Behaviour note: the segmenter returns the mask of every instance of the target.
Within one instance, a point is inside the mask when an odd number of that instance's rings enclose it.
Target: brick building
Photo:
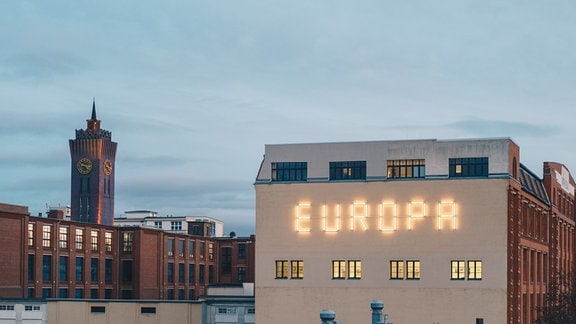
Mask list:
[[[205,294],[207,286],[215,284],[233,284],[245,282],[254,282],[254,237],[217,238],[206,236],[172,233],[152,228],[130,227],[119,227],[63,220],[61,212],[51,212],[48,218],[29,216],[28,207],[0,204],[0,243],[3,247],[0,251],[0,298],[62,298],[190,300]]]

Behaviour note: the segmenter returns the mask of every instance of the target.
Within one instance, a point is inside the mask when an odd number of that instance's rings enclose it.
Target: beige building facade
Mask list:
[[[321,309],[333,309],[342,323],[369,323],[371,314],[367,306],[373,298],[384,301],[384,311],[396,323],[519,323],[520,297],[513,293],[508,283],[521,279],[509,274],[516,260],[511,260],[510,238],[511,187],[522,187],[522,178],[526,173],[520,163],[518,146],[509,138],[440,141],[434,140],[265,145],[265,156],[255,181],[256,195],[256,323],[316,323]],[[535,281],[546,282],[545,273],[541,271]],[[542,264],[547,264],[547,250],[542,253]]]

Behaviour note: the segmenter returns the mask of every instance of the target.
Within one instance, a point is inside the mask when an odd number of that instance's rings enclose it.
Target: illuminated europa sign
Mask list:
[[[326,232],[339,232],[343,230],[355,231],[360,230],[376,229],[382,232],[394,232],[399,230],[400,225],[399,219],[405,219],[405,229],[412,230],[416,228],[419,221],[427,217],[435,217],[436,230],[448,229],[457,230],[457,204],[452,201],[443,201],[436,203],[428,203],[421,201],[413,201],[401,204],[394,202],[383,202],[376,204],[369,204],[365,202],[356,201],[350,204],[337,204],[331,205],[321,204],[317,205],[307,202],[298,203],[295,208],[297,232],[309,232],[319,230]]]

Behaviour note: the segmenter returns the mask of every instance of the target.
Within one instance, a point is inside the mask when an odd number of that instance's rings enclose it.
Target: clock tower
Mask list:
[[[113,225],[114,215],[114,188],[115,160],[117,144],[111,140],[111,132],[100,128],[100,121],[96,116],[95,101],[93,101],[91,118],[87,120],[87,128],[76,130],[76,138],[69,140],[71,159],[71,219],[75,221],[108,225]]]

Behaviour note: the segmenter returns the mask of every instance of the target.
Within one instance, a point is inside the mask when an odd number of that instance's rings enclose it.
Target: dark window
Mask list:
[[[112,281],[112,268],[113,260],[111,259],[106,259],[105,262],[105,282],[107,283],[111,283]]]
[[[121,289],[121,298],[124,299],[132,299],[132,290],[127,289],[123,289],[122,291]]]
[[[185,244],[185,240],[181,239],[179,239],[178,242],[178,255],[179,257],[183,257],[184,255]]]
[[[189,275],[188,273],[189,278],[188,282],[192,284],[195,283],[195,264],[189,264]]]
[[[221,250],[221,265],[222,273],[224,274],[228,274],[231,272],[232,262],[232,248],[230,247],[222,247]]]
[[[407,160],[387,160],[387,178],[425,178],[425,159],[409,159]]]
[[[91,313],[105,313],[105,307],[103,306],[91,306]]]
[[[132,260],[123,260],[122,263],[122,282],[124,282],[128,283],[132,281]]]
[[[28,257],[28,280],[30,281],[34,281],[35,279],[35,255],[33,254],[29,254]]]
[[[42,276],[42,280],[45,281],[50,281],[52,277],[51,271],[52,269],[52,256],[50,255],[43,255],[43,259]]]
[[[185,294],[185,290],[183,289],[178,289],[178,300],[182,300],[186,299],[184,298]]]
[[[272,181],[307,181],[307,162],[271,162],[272,174]]]
[[[194,240],[190,240],[188,250],[189,248],[188,254],[189,252],[189,257],[194,258],[195,256],[195,242]]]
[[[110,288],[106,289],[105,290],[105,297],[103,298],[107,299],[111,299],[112,297],[112,289],[108,289]]]
[[[66,288],[59,288],[59,290],[58,297],[61,298],[67,298],[68,296],[68,289]]]
[[[199,275],[198,280],[200,284],[204,284],[205,265],[199,265]]]
[[[239,243],[238,246],[238,258],[245,258],[246,256],[246,244],[244,243]]]
[[[174,300],[174,289],[170,288],[168,289],[167,290],[167,299],[170,300]]]
[[[167,245],[167,250],[168,256],[173,256],[174,254],[174,238],[168,238]]]
[[[141,314],[156,314],[156,307],[141,307]]]
[[[194,300],[194,289],[189,289],[188,298],[190,300]]]
[[[62,281],[67,281],[68,279],[68,257],[66,256],[60,256],[59,259],[59,280]]]
[[[449,177],[488,177],[488,157],[477,157],[475,158],[449,158]]]
[[[82,298],[83,298],[83,294],[84,290],[81,288],[76,288],[75,291],[75,298],[79,299]]]
[[[208,283],[213,283],[214,281],[214,267],[213,265],[209,265],[208,276]]]
[[[341,161],[339,162],[330,162],[330,180],[366,180],[366,161]]]
[[[484,324],[483,318],[476,318],[476,324]]]
[[[92,282],[96,282],[98,281],[99,267],[99,259],[95,258],[91,258],[91,269],[90,273],[91,279]]]
[[[46,299],[51,297],[52,293],[52,289],[50,288],[43,288],[42,291],[42,299]]]
[[[170,262],[167,266],[167,282],[170,283],[174,283],[174,263]]]
[[[178,282],[180,283],[184,283],[185,281],[185,267],[184,263],[179,263],[178,266]]]
[[[98,290],[97,288],[93,288],[91,289],[90,290],[90,298],[93,299],[98,299],[98,294],[99,296]]]
[[[83,280],[84,264],[84,258],[82,257],[76,257],[75,272],[75,280],[78,282],[82,282]]]
[[[30,287],[28,288],[27,289],[27,297],[30,298],[34,298],[35,296],[35,289]]]
[[[238,267],[237,270],[237,281],[240,282],[244,282],[245,280],[246,268],[244,267]]]
[[[205,242],[199,242],[199,255],[201,259],[203,259],[205,254]]]

